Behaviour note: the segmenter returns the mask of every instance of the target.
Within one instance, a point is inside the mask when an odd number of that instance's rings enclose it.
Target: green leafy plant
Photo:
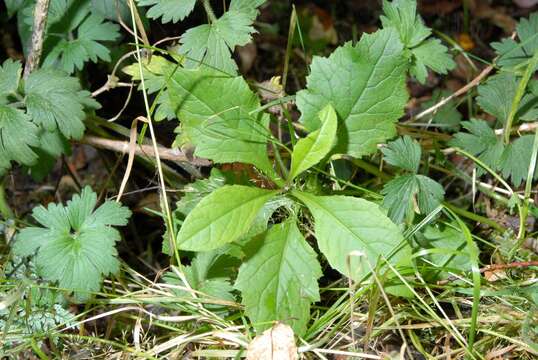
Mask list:
[[[241,293],[246,312],[258,330],[266,329],[272,320],[288,321],[297,333],[304,334],[309,318],[309,305],[319,299],[317,279],[322,275],[316,253],[301,230],[311,221],[317,246],[330,265],[345,276],[357,281],[365,278],[380,264],[387,262],[406,268],[409,264],[410,248],[399,229],[378,204],[365,199],[339,195],[321,195],[308,186],[305,180],[319,177],[318,169],[340,156],[359,157],[377,152],[377,145],[396,135],[395,123],[402,115],[408,97],[405,82],[407,72],[412,71],[425,78],[425,66],[443,73],[454,65],[438,40],[427,39],[431,32],[417,16],[414,2],[408,2],[401,19],[390,3],[384,5],[391,20],[384,20],[385,29],[363,36],[356,45],[347,44],[335,50],[328,58],[314,57],[306,89],[297,93],[297,105],[308,134],[298,140],[291,150],[274,137],[269,128],[270,116],[263,111],[259,100],[243,78],[229,75],[236,67],[224,64],[210,52],[218,48],[214,30],[224,37],[221,45],[231,49],[239,43],[227,43],[225,38],[233,33],[235,38],[248,40],[249,27],[220,29],[228,17],[247,8],[241,1],[232,0],[229,11],[217,19],[208,12],[211,23],[188,31],[182,37],[180,51],[187,58],[176,64],[158,56],[142,64],[146,88],[151,93],[157,93],[157,119],[176,117],[181,120],[176,141],[177,146],[194,146],[194,155],[209,159],[216,163],[244,163],[253,165],[272,184],[264,188],[232,183],[211,188],[212,180],[194,183],[195,191],[178,204],[179,210],[192,203],[193,194],[196,205],[186,211],[176,211],[175,222],[179,227],[176,237],[178,251],[198,252],[189,270],[197,267],[199,257],[237,243],[243,250],[237,255],[243,262],[234,285]],[[401,167],[412,174],[398,177],[393,184],[409,177],[413,187],[402,202],[405,210],[395,211],[391,203],[402,188],[392,190],[384,203],[393,219],[400,223],[416,195],[422,213],[439,206],[444,192],[440,185],[426,176],[417,174],[421,151],[417,143],[405,138],[389,144],[388,149],[403,144],[414,156],[411,165]],[[192,9],[191,4],[176,5],[153,1],[143,1],[141,5],[153,5],[148,14],[164,21],[184,18]],[[425,63],[419,46],[436,46],[444,53],[438,63]],[[268,143],[278,152],[289,151],[289,165],[272,157],[267,151]],[[412,34],[404,23],[411,12],[414,24],[421,25],[420,34]],[[124,70],[135,79],[139,79],[139,67],[133,64]],[[205,33],[204,41],[196,40],[197,52],[189,48],[198,33]],[[195,289],[202,291],[203,283],[189,275]],[[386,161],[396,166],[402,166],[394,156]],[[254,17],[261,1],[248,11]],[[244,17],[238,15],[235,19],[237,27]],[[415,56],[410,61],[408,50]],[[188,61],[195,57],[199,62]]]
[[[110,50],[104,45],[119,40],[120,34],[118,25],[105,19],[106,14],[102,14],[98,5],[104,1],[80,0],[51,0],[49,7],[47,26],[44,41],[44,50],[43,67],[50,67],[63,70],[70,74],[77,70],[83,70],[84,64],[90,61],[95,62],[100,61],[111,61]],[[18,6],[8,4],[8,8],[12,11],[18,11],[18,25],[25,50],[30,42],[30,37],[34,18],[33,13],[35,1],[20,1]]]
[[[88,298],[92,292],[99,291],[103,276],[116,273],[120,270],[115,243],[120,240],[120,233],[111,226],[125,225],[130,215],[130,211],[118,203],[108,201],[96,209],[97,196],[87,187],[82,190],[81,195],[76,195],[68,202],[66,206],[51,204],[46,208],[42,206],[33,209],[33,218],[44,227],[27,227],[19,233],[13,248],[14,253],[19,256],[31,256],[35,254],[35,262],[38,275],[51,282],[58,282],[59,287],[74,293],[76,300],[82,301]]]
[[[132,177],[133,155],[142,151],[145,165],[150,157],[145,130],[137,135],[136,120],[129,130],[122,121],[111,124],[96,116],[86,119],[85,112],[100,106],[83,87],[85,64],[111,61],[110,45],[120,39],[119,26],[111,21],[119,16],[134,33],[136,62],[122,68],[125,74],[143,91],[145,127],[149,127],[160,182],[159,190],[162,210],[144,209],[165,219],[162,252],[170,256],[170,264],[156,263],[164,282],[150,284],[159,288],[149,300],[144,290],[121,300],[139,305],[161,329],[184,330],[183,325],[171,326],[165,313],[195,312],[185,329],[196,338],[220,331],[228,324],[250,336],[250,328],[260,334],[277,320],[290,325],[298,336],[315,343],[350,323],[352,340],[356,301],[367,301],[366,345],[373,329],[401,328],[399,322],[430,319],[448,331],[451,341],[473,358],[476,334],[480,299],[491,295],[481,281],[483,252],[492,242],[480,238],[481,229],[472,233],[460,216],[491,228],[492,237],[505,231],[504,227],[463,207],[474,202],[477,185],[494,193],[493,199],[518,207],[519,235],[504,232],[502,251],[490,257],[509,261],[525,239],[525,221],[531,208],[531,182],[538,174],[535,164],[538,148],[538,135],[520,135],[516,126],[531,124],[538,116],[538,82],[533,78],[538,65],[537,14],[518,22],[516,36],[494,44],[497,71],[469,93],[466,122],[458,110],[459,100],[437,105],[449,92],[433,90],[429,101],[418,100],[426,116],[415,116],[416,102],[409,102],[408,83],[430,92],[432,80],[456,67],[449,51],[418,15],[416,0],[383,1],[382,28],[340,46],[326,56],[310,56],[302,40],[300,16],[293,7],[286,56],[295,56],[291,47],[302,45],[308,65],[304,88],[291,95],[283,93],[292,86],[280,85],[278,76],[260,84],[240,76],[233,55],[236,47],[249,44],[255,31],[256,18],[266,0],[232,0],[219,3],[206,0],[138,0],[113,3],[100,0],[51,0],[41,68],[22,78],[22,63],[8,59],[0,67],[0,174],[6,173],[15,162],[29,168],[33,175],[44,175],[59,155],[69,153],[69,141],[81,139],[87,127],[106,139],[110,150],[126,152],[125,144],[111,138],[113,133],[130,136],[128,170]],[[32,264],[32,279],[23,279],[26,308],[17,303],[12,312],[0,311],[0,325],[8,324],[14,315],[29,318],[28,324],[12,322],[25,337],[46,336],[55,326],[72,324],[65,301],[88,302],[101,288],[104,277],[120,273],[116,244],[121,238],[116,226],[126,225],[131,212],[116,202],[106,201],[98,207],[96,194],[86,187],[68,203],[36,207],[31,215],[38,224],[18,231],[9,247],[23,265]],[[147,43],[148,19],[160,19],[159,31],[167,32],[196,11],[204,11],[208,22],[188,29],[180,36],[162,39],[173,42],[166,50]],[[9,16],[16,14],[24,51],[28,51],[35,0],[5,0]],[[196,157],[211,160],[211,172],[201,168],[191,173],[193,182],[185,185],[186,175],[162,164],[161,150],[181,166]],[[185,151],[180,154],[157,143],[153,121],[174,120],[173,146]],[[479,181],[458,168],[462,154],[475,162]],[[452,321],[437,298],[448,298],[462,321]],[[31,290],[40,281],[73,297]],[[459,297],[472,295],[471,315],[459,311]],[[452,282],[455,273],[473,276],[454,287],[433,281]],[[414,329],[408,333],[414,349],[426,354]],[[514,294],[536,306],[531,287]],[[378,324],[374,313],[387,305],[389,316]],[[168,198],[177,191],[183,195],[170,210]],[[456,192],[448,192],[455,182],[472,183],[472,191],[458,183]],[[150,356],[159,355],[172,344],[153,348]],[[147,356],[137,337],[135,355]],[[33,301],[36,296],[51,295],[45,305]],[[285,58],[284,78],[295,60]],[[399,296],[397,313],[388,295]],[[39,317],[40,305],[54,309]],[[119,78],[111,75],[102,90]],[[138,273],[135,288],[144,289]],[[522,196],[515,191],[525,182]],[[115,70],[129,55],[120,58]],[[135,326],[133,336],[143,327]]]
[[[30,74],[27,79],[21,79],[22,66],[20,62],[6,60],[0,68],[0,174],[9,169],[12,161],[29,166],[37,165],[39,159],[54,158],[68,151],[67,139],[79,139],[83,136],[85,128],[83,121],[85,117],[84,108],[95,109],[100,105],[91,98],[88,91],[82,90],[78,80],[58,70],[46,69],[40,69]]]
[[[408,219],[413,212],[413,207],[416,205],[422,214],[427,214],[431,212],[440,205],[444,195],[444,189],[439,183],[426,176],[418,174],[421,157],[421,146],[407,135],[388,144],[382,151],[384,155],[384,160],[391,165],[402,169],[407,173],[396,177],[385,184],[381,194],[385,195],[383,204],[389,211],[389,216],[394,222],[399,223],[406,218]]]

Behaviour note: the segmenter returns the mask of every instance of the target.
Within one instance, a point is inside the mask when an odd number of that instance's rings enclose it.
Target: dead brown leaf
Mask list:
[[[264,331],[262,335],[257,336],[249,345],[247,351],[247,360],[298,360],[297,349],[295,342],[293,330],[287,325],[281,323],[277,323],[270,329]]]

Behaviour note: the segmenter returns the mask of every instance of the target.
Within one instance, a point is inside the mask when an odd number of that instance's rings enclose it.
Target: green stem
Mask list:
[[[212,8],[209,0],[202,0],[205,12],[206,12],[209,19],[211,23],[213,23],[217,21],[217,17],[216,17],[214,12]]]
[[[510,139],[511,129],[521,101],[524,94],[529,81],[533,74],[538,64],[538,49],[534,54],[530,61],[520,82],[517,89],[516,94],[512,102],[511,109],[505,124],[504,133],[504,143],[508,144]]]

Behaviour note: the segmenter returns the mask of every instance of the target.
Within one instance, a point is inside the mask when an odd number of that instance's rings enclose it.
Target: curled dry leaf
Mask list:
[[[297,350],[293,331],[290,326],[281,323],[277,323],[271,328],[263,332],[263,334],[256,337],[249,345],[247,351],[247,360],[294,360],[298,359]]]

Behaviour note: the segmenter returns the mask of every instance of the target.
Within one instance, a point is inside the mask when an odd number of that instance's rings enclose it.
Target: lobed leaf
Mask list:
[[[13,248],[14,253],[19,256],[30,256],[37,250],[37,255],[35,259],[37,269],[40,276],[49,281],[58,282],[59,287],[74,292],[77,300],[82,301],[88,298],[91,293],[99,290],[103,276],[115,273],[120,269],[115,244],[120,238],[120,233],[109,225],[125,225],[130,214],[129,210],[116,203],[106,202],[100,207],[95,209],[97,195],[87,187],[82,190],[81,195],[76,195],[68,202],[66,206],[51,204],[46,208],[41,206],[34,209],[33,216],[43,227],[28,227],[20,231]]]

